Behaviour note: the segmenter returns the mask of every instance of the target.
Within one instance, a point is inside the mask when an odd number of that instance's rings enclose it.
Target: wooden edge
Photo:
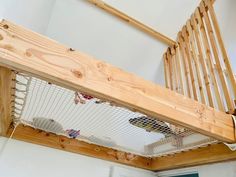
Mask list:
[[[174,45],[175,43],[175,41],[155,30],[148,26],[133,18],[120,11],[104,2],[101,0],[86,0],[89,2],[111,14],[121,19],[131,25],[139,29],[158,40],[170,46]]]
[[[10,125],[12,121],[12,110],[14,105],[13,100],[14,100],[13,95],[15,84],[15,73],[10,70],[10,69],[3,67],[0,66],[0,135],[1,135],[5,136]]]
[[[32,127],[21,124],[19,124],[14,131],[12,127],[8,132],[8,137],[10,137],[12,132],[13,132],[12,138],[18,140],[26,142],[44,146],[61,150],[74,153],[92,157],[117,163],[144,169],[151,170],[151,159],[142,156],[129,153],[93,144],[90,144],[86,142],[75,139],[72,139],[65,136],[55,134],[32,128]]]
[[[13,24],[7,21],[3,21],[0,25],[0,34],[2,38],[0,41],[0,65],[8,67],[12,69],[18,70],[43,79],[52,83],[74,90],[79,91],[98,98],[113,102],[123,107],[140,112],[154,118],[194,130],[195,131],[222,141],[230,143],[235,142],[234,127],[233,121],[230,115],[216,110],[165,88],[108,64],[81,53],[73,50],[43,36],[21,27]]]
[[[222,144],[213,144],[206,147],[199,148],[194,150],[191,150],[186,152],[182,152],[177,154],[171,155],[155,158],[152,159],[152,169],[156,171],[172,170],[173,169],[188,167],[207,164],[215,163],[220,162],[236,160],[236,151],[232,151],[225,145],[221,143]]]
[[[236,160],[236,151],[231,151],[228,147],[221,143],[219,144],[214,144],[196,149],[172,155],[165,156],[163,157],[149,158],[109,148],[97,145],[74,139],[71,139],[61,135],[58,135],[40,130],[21,124],[19,124],[14,131],[11,138],[18,140],[48,147],[70,152],[100,159],[130,166],[143,169],[154,171],[161,171],[174,169],[194,166],[207,164],[227,161]],[[13,128],[10,128],[7,135],[9,137],[13,131]]]

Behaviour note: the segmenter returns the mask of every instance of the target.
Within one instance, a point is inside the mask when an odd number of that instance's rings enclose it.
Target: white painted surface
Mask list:
[[[115,168],[111,168],[111,174],[110,172],[111,176],[109,177],[154,177],[155,174],[150,172],[151,173],[146,173],[148,172],[138,170],[136,171],[133,170],[128,168],[114,167]]]
[[[100,59],[104,60],[121,68],[162,85],[164,84],[163,66],[162,59],[162,55],[166,49],[166,45],[156,40],[134,28],[126,24],[122,21],[112,16],[88,3],[83,0],[33,0],[0,0],[0,17],[9,19],[16,23],[27,27],[33,30],[47,35],[61,42]],[[175,40],[177,33],[198,4],[200,0],[149,0],[148,3],[143,0],[104,0],[108,3],[160,31]],[[216,11],[222,31],[223,38],[235,72],[236,70],[236,60],[233,59],[236,57],[236,37],[235,33],[236,23],[234,23],[236,16],[236,0],[217,0],[215,4]]]
[[[236,21],[235,23],[236,15],[236,1],[234,0],[216,0],[215,5],[216,14],[218,19],[222,35],[226,49],[230,58],[234,73],[236,74],[236,30],[235,32],[236,26]]]
[[[166,46],[146,35],[136,30],[128,25],[98,9],[92,5],[82,0],[67,0],[69,1],[58,0],[55,4],[48,30],[47,35],[57,40],[81,51],[89,54],[97,58],[108,62],[123,69],[139,75],[147,79],[162,83],[163,81],[163,68],[160,63],[161,61],[159,58],[164,51]]]
[[[166,45],[132,27],[124,22],[110,15],[98,8],[82,0],[70,0],[66,1],[62,0],[57,0],[54,7],[48,28],[47,35],[55,39],[72,47],[96,57],[130,72],[134,73],[146,79],[151,80],[162,85],[164,84],[163,66],[162,61],[162,56],[167,47]],[[121,0],[117,1],[113,0],[107,0],[107,2],[130,15],[148,24],[161,32],[165,33],[171,37],[174,38],[182,25],[186,20],[196,6],[198,2],[186,0],[182,1],[176,0],[167,1],[159,0],[151,0],[147,2],[142,0]],[[172,12],[180,8],[181,6],[183,8],[178,13],[178,20],[176,20],[176,14]]]
[[[5,144],[7,139],[3,138],[0,138],[0,177],[66,177],[64,176],[72,177],[110,177],[110,169],[112,166],[115,170],[115,173],[119,173],[119,171],[124,171],[121,173],[128,177],[132,177],[136,174],[140,174],[143,177],[150,177],[155,175],[147,171],[108,162],[101,160],[79,155],[49,148],[32,144],[22,142],[14,140],[9,140],[3,150],[2,148],[3,144]],[[114,177],[122,177],[118,175]]]
[[[199,177],[236,177],[236,161],[231,161],[233,162],[216,163],[218,164],[205,165],[191,168],[187,168],[175,170],[168,171],[157,173],[157,176],[162,177],[169,177],[173,176],[186,174],[197,173],[199,174]]]
[[[121,68],[162,85],[164,84],[162,56],[167,46],[134,28],[128,25],[124,22],[112,16],[98,8],[82,0],[71,0],[65,1],[61,0],[57,0],[52,12],[52,16],[47,31],[47,35],[57,40],[81,51],[89,54]],[[149,0],[148,2],[141,0],[104,0],[108,3],[159,31],[165,34],[174,40],[177,34],[196,7],[200,1],[186,0]],[[235,4],[235,0],[217,0],[215,5],[226,46],[233,64],[234,69],[236,69],[236,62],[232,59],[236,57],[235,47],[236,43],[236,36],[234,30],[236,25],[233,21],[236,17]]]
[[[7,19],[17,24],[22,25],[37,32],[44,34],[47,28],[50,19],[52,7],[53,7],[55,0],[0,0],[0,17],[3,18]]]

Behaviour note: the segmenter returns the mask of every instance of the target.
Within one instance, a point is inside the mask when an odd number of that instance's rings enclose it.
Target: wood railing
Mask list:
[[[213,0],[203,0],[179,33],[177,39],[177,44],[168,48],[163,57],[164,59],[165,77],[166,87],[202,103],[231,114],[235,113],[236,84],[235,79],[225,47],[223,42],[213,6]]]

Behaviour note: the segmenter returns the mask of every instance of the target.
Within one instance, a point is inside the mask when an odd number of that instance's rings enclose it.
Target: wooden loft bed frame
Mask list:
[[[23,72],[69,89],[82,92],[110,102],[114,102],[121,106],[173,124],[181,126],[223,142],[232,143],[236,142],[234,123],[232,117],[233,112],[231,108],[228,113],[222,110],[218,110],[191,98],[173,90],[156,85],[139,77],[129,73],[67,47],[45,37],[3,19],[0,23],[0,108],[1,112],[0,117],[0,131],[3,136],[9,136],[13,130],[11,126],[12,120],[13,93],[15,73],[11,70]],[[163,157],[153,158],[148,158],[133,154],[83,142],[76,140],[37,130],[27,126],[19,125],[14,132],[13,138],[24,141],[47,146],[67,151],[86,155],[141,168],[156,171],[183,167],[236,159],[236,153],[230,150],[222,144],[211,145],[190,151]],[[207,10],[211,8],[212,2],[206,0],[200,4]],[[235,81],[233,77],[233,85]]]

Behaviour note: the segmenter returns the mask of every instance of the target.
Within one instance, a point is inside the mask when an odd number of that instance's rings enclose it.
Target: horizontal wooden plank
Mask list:
[[[0,23],[0,65],[25,72],[67,88],[83,92],[105,100],[112,101],[119,105],[145,114],[152,117],[188,128],[205,135],[213,137],[222,141],[231,142],[235,142],[234,128],[233,121],[230,115],[223,112],[218,111],[170,90],[143,79],[139,77],[103,62],[59,44],[54,41],[33,32],[22,27],[13,24],[5,20]]]
[[[90,144],[86,142],[77,140],[78,139],[71,139],[64,136],[54,134],[35,129],[31,127],[30,127],[22,124],[18,125],[14,131],[12,138],[18,140],[20,140],[26,142],[44,146],[61,150],[79,154],[97,158],[109,161],[127,165],[139,168],[146,169],[150,170],[151,160],[152,159],[148,158],[121,151],[116,150],[109,148],[93,144]],[[10,129],[9,133],[8,131],[8,135],[9,137],[13,130],[14,129]]]
[[[140,30],[157,39],[162,42],[170,46],[174,45],[175,43],[175,41],[157,31],[150,27],[135,19],[129,16],[117,9],[104,2],[101,0],[86,0],[89,2],[93,4],[107,12],[117,17]]]
[[[206,147],[198,148],[200,149],[191,150],[186,152],[182,152],[177,154],[152,159],[152,169],[156,171],[161,171],[174,169],[188,167],[207,164],[221,162],[225,161],[236,160],[236,151],[231,151],[228,147],[223,144],[213,144],[215,145],[210,145]]]

